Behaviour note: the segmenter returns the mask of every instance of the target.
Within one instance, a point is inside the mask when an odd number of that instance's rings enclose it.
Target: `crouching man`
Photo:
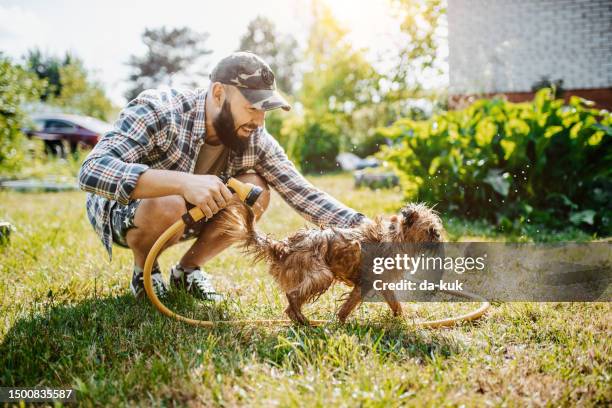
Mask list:
[[[309,183],[288,159],[283,149],[264,127],[265,111],[281,108],[288,111],[291,107],[276,90],[273,71],[260,57],[248,52],[237,52],[221,60],[212,71],[208,88],[183,91],[173,89],[144,91],[124,108],[112,131],[104,136],[84,161],[79,174],[79,187],[88,192],[86,202],[88,218],[112,259],[112,243],[132,250],[134,261],[131,289],[136,298],[144,294],[143,267],[148,252],[161,233],[194,206],[200,207],[209,219],[227,205],[232,195],[221,180],[231,176],[258,185],[264,189],[254,208],[258,220],[267,207],[270,197],[268,186],[273,187],[287,203],[307,220],[319,225],[353,226],[361,222],[366,216],[347,207]],[[184,289],[199,299],[216,301],[222,298],[215,290],[210,276],[200,267],[231,244],[211,223],[200,222],[170,240],[168,246],[190,239],[196,240],[170,272],[170,287]],[[164,297],[168,290],[156,262],[152,274],[154,289],[159,297]]]

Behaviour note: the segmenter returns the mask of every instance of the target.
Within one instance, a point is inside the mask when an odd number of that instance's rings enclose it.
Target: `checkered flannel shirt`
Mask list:
[[[206,91],[202,89],[187,91],[172,89],[146,90],[127,105],[122,111],[112,130],[103,136],[84,161],[79,173],[79,186],[88,193],[86,203],[88,217],[112,260],[111,209],[115,202],[125,205],[131,201],[130,197],[140,175],[149,168],[172,170],[193,173],[199,151],[205,140],[205,105]],[[356,225],[365,219],[364,215],[345,206],[307,181],[297,170],[278,143],[264,128],[260,128],[251,136],[247,149],[241,154],[230,151],[222,177],[234,176],[253,168],[293,208],[307,220],[315,224],[348,227]]]

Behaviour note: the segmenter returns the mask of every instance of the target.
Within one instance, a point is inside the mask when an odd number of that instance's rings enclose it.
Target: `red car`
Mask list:
[[[70,148],[71,153],[76,152],[78,145],[89,147],[93,147],[99,141],[102,136],[113,128],[111,124],[92,117],[66,114],[49,114],[47,115],[38,115],[31,117],[35,128],[23,130],[30,137],[36,137],[45,141],[45,151],[52,155],[58,155],[65,156],[66,146]]]

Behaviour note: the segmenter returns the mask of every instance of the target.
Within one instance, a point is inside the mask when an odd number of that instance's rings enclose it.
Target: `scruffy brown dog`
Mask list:
[[[339,320],[343,322],[362,300],[359,267],[361,259],[361,245],[369,243],[408,243],[441,242],[444,232],[441,220],[435,211],[422,204],[408,204],[402,208],[399,215],[394,215],[388,218],[377,217],[373,220],[369,220],[354,228],[337,228],[303,229],[280,241],[259,233],[254,229],[254,216],[251,209],[237,200],[220,213],[215,221],[216,227],[222,228],[229,239],[241,243],[246,253],[253,255],[255,261],[264,260],[269,264],[269,271],[286,294],[289,304],[285,312],[293,321],[303,324],[309,323],[301,309],[305,303],[316,299],[322,294],[336,281],[342,282],[353,288],[338,313]],[[395,315],[401,315],[401,306],[393,291],[384,291],[383,296]]]

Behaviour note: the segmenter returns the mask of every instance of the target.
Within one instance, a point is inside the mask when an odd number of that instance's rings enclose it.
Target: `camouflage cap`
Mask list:
[[[240,51],[232,54],[218,62],[210,74],[211,81],[236,86],[242,94],[255,108],[267,111],[275,109],[279,107],[287,111],[292,108],[289,104],[276,90],[274,74],[268,64],[255,54],[247,51]]]

